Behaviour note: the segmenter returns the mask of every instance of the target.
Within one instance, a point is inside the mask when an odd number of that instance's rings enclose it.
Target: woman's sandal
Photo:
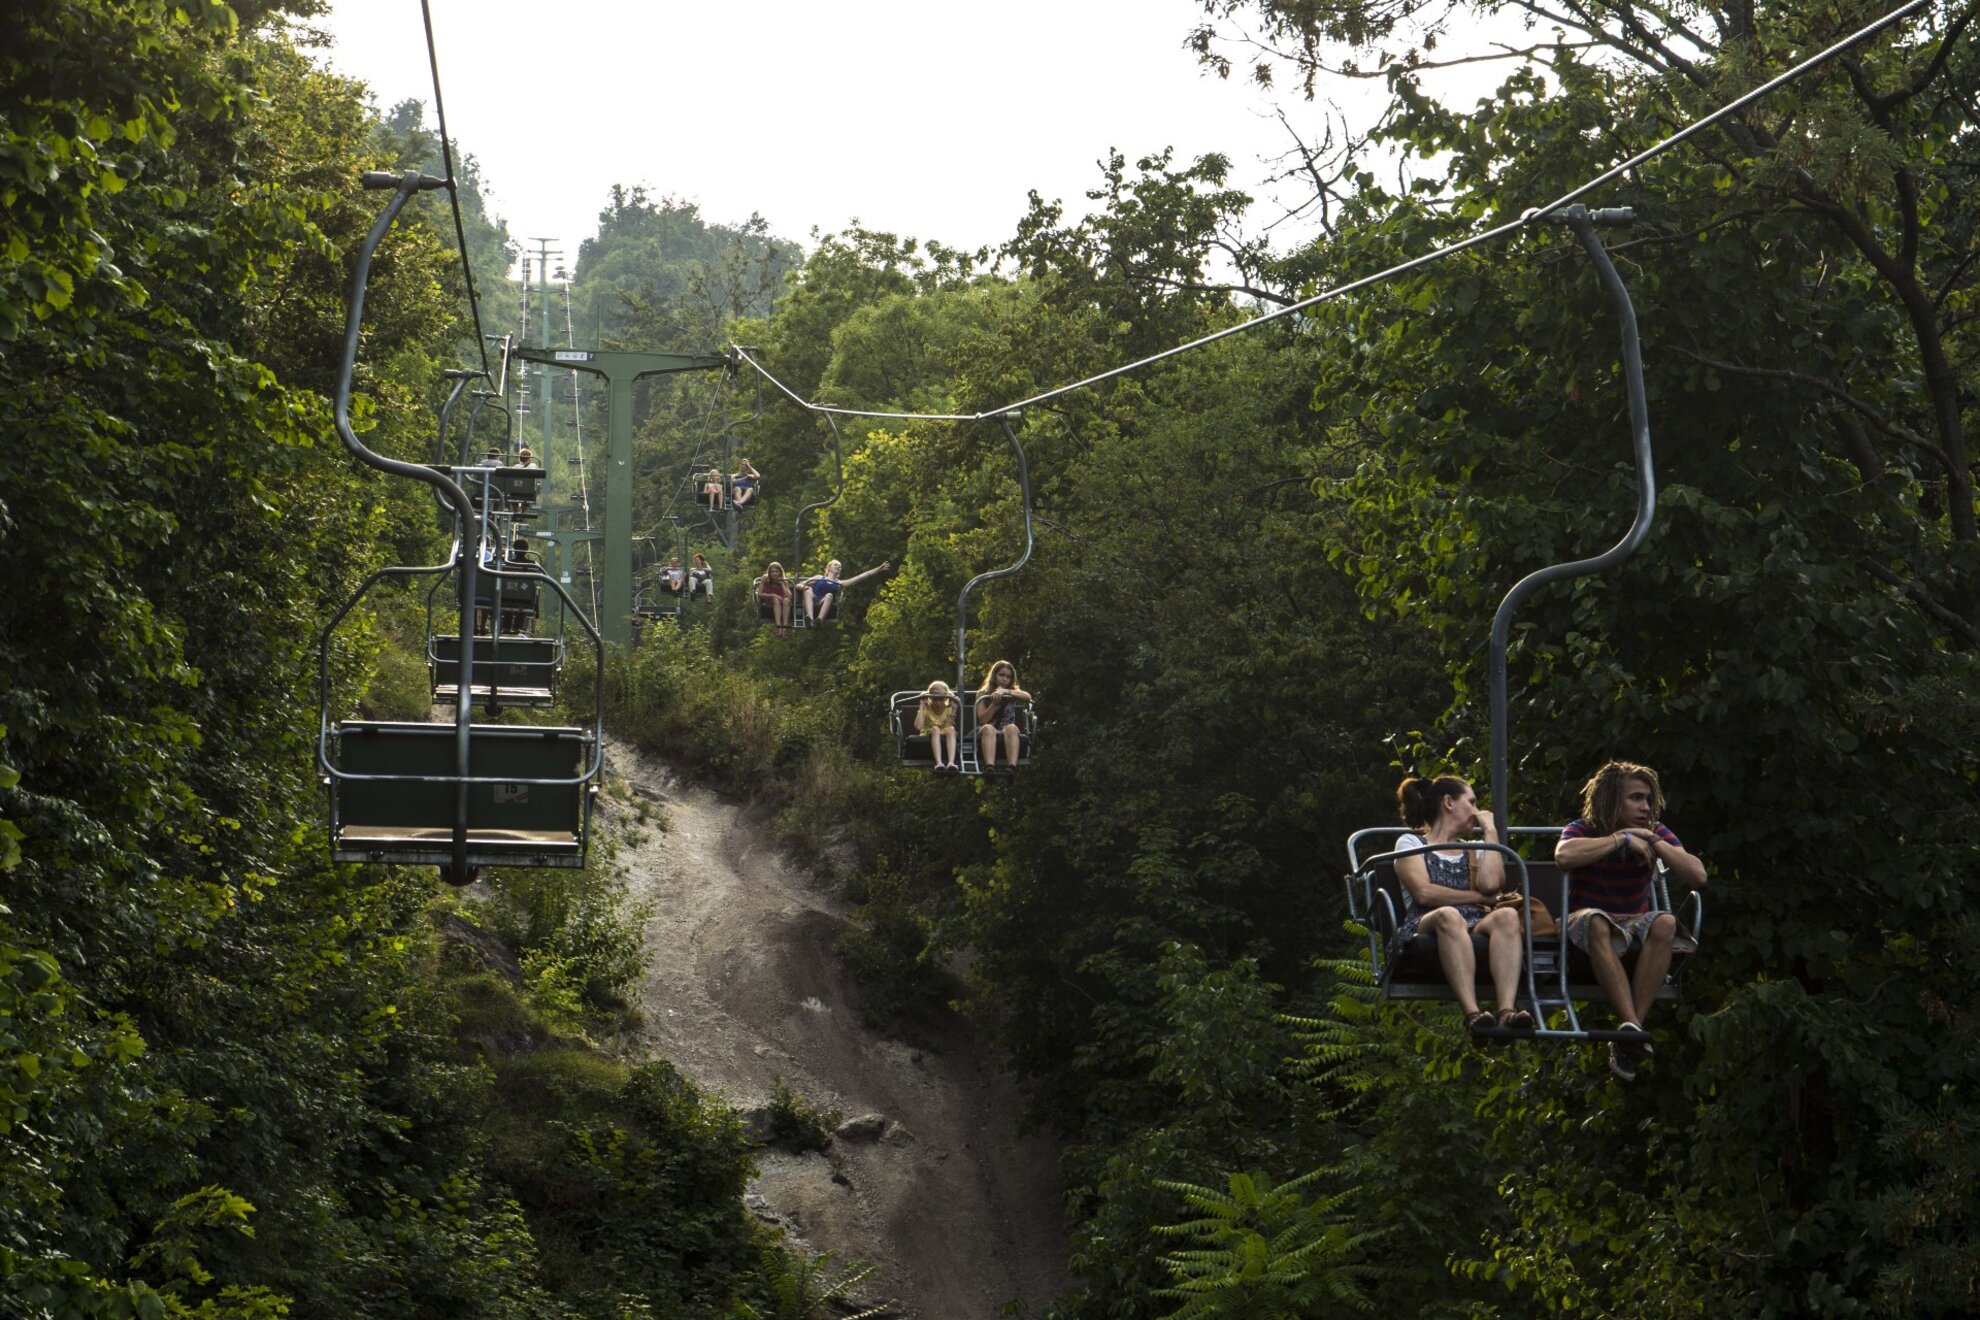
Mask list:
[[[1492,1013],[1481,1009],[1466,1015],[1464,1020],[1467,1032],[1475,1036],[1480,1028],[1489,1028],[1496,1024]]]
[[[1524,1008],[1514,1006],[1499,1010],[1496,1021],[1497,1027],[1510,1030],[1532,1030],[1537,1025],[1531,1012]]]

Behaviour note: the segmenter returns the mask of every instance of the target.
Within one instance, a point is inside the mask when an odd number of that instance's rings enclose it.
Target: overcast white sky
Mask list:
[[[1202,73],[1182,42],[1203,11],[1197,0],[1008,0],[993,6],[909,0],[773,0],[688,4],[675,0],[431,0],[451,135],[478,158],[497,209],[517,238],[554,237],[572,259],[616,182],[696,201],[708,220],[734,223],[760,211],[776,234],[809,244],[810,229],[836,230],[855,217],[868,226],[969,248],[1009,238],[1033,188],[1079,215],[1110,146],[1135,157],[1173,144],[1181,161],[1217,149],[1234,161],[1232,183],[1253,190],[1289,142],[1265,98],[1247,83]],[[323,25],[335,39],[329,64],[368,83],[381,109],[412,96],[432,103],[418,0],[339,0]],[[1288,93],[1281,102],[1304,130],[1317,127],[1319,112]],[[1335,94],[1350,105],[1380,89],[1355,82]]]

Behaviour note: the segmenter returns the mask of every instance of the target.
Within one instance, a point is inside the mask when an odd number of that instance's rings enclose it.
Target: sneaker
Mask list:
[[[1647,1033],[1639,1024],[1624,1023],[1617,1029],[1643,1038],[1611,1042],[1609,1046],[1609,1068],[1619,1079],[1626,1081],[1634,1081],[1641,1064],[1654,1053]]]

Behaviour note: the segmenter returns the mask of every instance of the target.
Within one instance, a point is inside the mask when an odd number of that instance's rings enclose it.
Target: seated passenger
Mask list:
[[[680,562],[678,555],[670,558],[667,566],[660,575],[660,584],[667,593],[676,597],[682,597],[686,594],[687,575]]]
[[[730,476],[730,488],[735,507],[739,509],[747,507],[752,501],[760,474],[746,458],[739,458],[739,470]]]
[[[1023,706],[1031,700],[1030,694],[1018,686],[1013,665],[1005,660],[992,665],[978,694],[975,710],[976,730],[975,734],[979,763],[986,770],[998,766],[1000,749],[1004,766],[1016,766],[1020,752]]]
[[[714,599],[714,593],[712,568],[705,554],[697,552],[693,554],[688,575],[688,588],[687,595],[691,599],[699,593],[704,594],[706,600],[711,604]]]
[[[829,561],[824,573],[802,579],[799,585],[803,588],[803,604],[807,620],[814,624],[830,621],[841,590],[889,569],[891,565],[888,561],[850,578],[841,579],[839,575],[842,570],[841,561],[834,559]]]
[[[711,469],[696,479],[700,482],[698,497],[700,503],[712,510],[720,510],[726,507],[725,491],[726,487],[725,478],[719,469]]]
[[[490,446],[487,450],[479,466],[489,468],[498,468],[504,465],[502,453],[498,447]]]
[[[959,733],[957,722],[959,707],[951,689],[945,682],[938,680],[929,684],[917,710],[914,723],[915,731],[928,734],[934,762],[933,769],[936,773],[961,770],[958,759]]]
[[[772,561],[764,574],[754,581],[753,590],[759,604],[767,603],[771,608],[771,616],[778,637],[789,636],[792,617],[792,601],[790,589],[781,563]]]
[[[1394,866],[1406,899],[1395,939],[1398,948],[1418,932],[1434,936],[1441,968],[1463,1012],[1467,1030],[1493,1025],[1494,1017],[1479,1007],[1475,987],[1476,963],[1471,934],[1475,931],[1486,938],[1489,976],[1493,984],[1499,1027],[1530,1028],[1535,1024],[1532,1014],[1516,1002],[1524,948],[1517,894],[1506,894],[1504,858],[1494,851],[1440,850],[1399,858]],[[1487,842],[1500,842],[1493,814],[1479,810],[1474,789],[1460,777],[1445,775],[1430,779],[1407,777],[1397,791],[1401,820],[1415,831],[1398,837],[1396,850],[1458,842],[1480,832]]]
[[[530,446],[524,445],[519,448],[517,457],[516,466],[523,468],[532,468],[540,466],[535,462]]]
[[[1566,939],[1586,953],[1597,981],[1621,1017],[1621,1030],[1642,1034],[1643,1040],[1610,1044],[1610,1069],[1623,1080],[1633,1080],[1639,1065],[1652,1053],[1644,1022],[1681,941],[1689,945],[1673,914],[1651,910],[1655,865],[1661,860],[1681,882],[1696,889],[1707,883],[1704,867],[1660,821],[1665,801],[1655,770],[1629,762],[1610,761],[1584,784],[1581,817],[1564,828],[1554,856],[1567,877],[1569,911],[1562,926]],[[1626,973],[1621,960],[1632,949],[1640,950],[1632,976]]]

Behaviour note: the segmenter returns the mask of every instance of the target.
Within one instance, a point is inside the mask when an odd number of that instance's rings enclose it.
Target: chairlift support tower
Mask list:
[[[518,346],[514,355],[521,360],[603,376],[608,384],[608,438],[605,471],[604,544],[598,627],[607,643],[630,643],[633,611],[632,574],[632,474],[633,384],[640,378],[686,371],[723,369],[731,365],[728,356],[712,354],[697,355],[573,348],[558,349]]]

